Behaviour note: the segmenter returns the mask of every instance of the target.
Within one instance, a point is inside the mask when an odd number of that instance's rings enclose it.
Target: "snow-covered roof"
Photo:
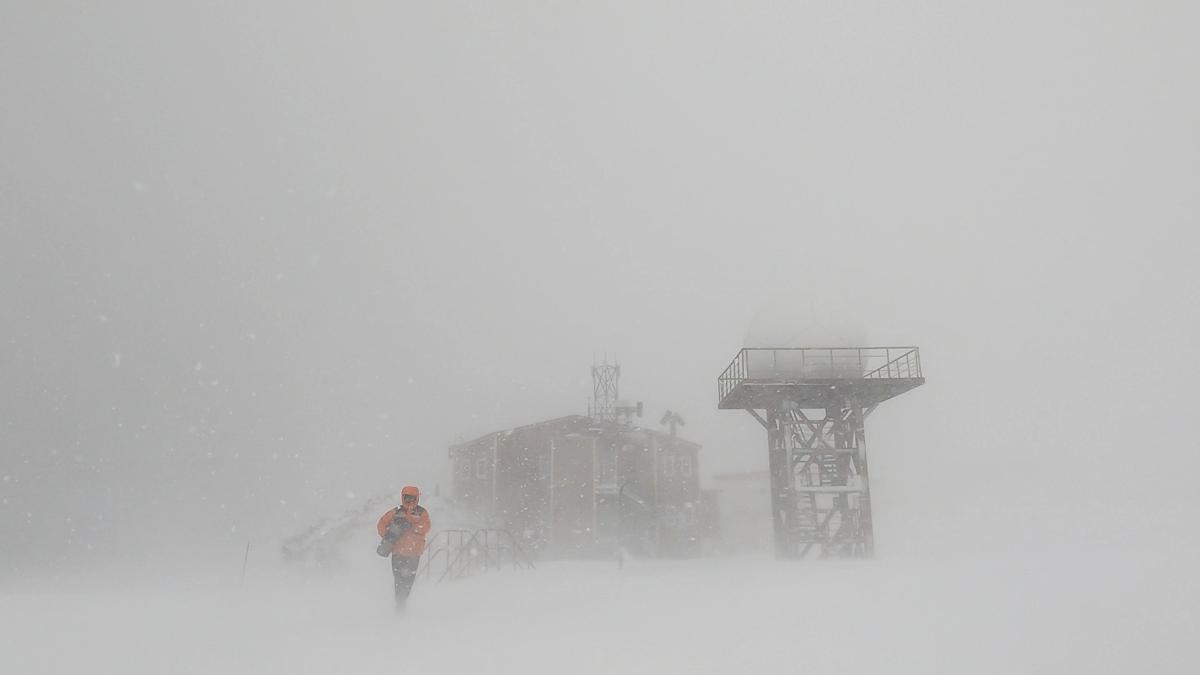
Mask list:
[[[554,427],[561,427],[575,431],[591,431],[601,435],[644,434],[658,439],[660,444],[701,448],[700,444],[687,440],[679,435],[673,436],[666,432],[642,427],[628,427],[612,422],[593,419],[583,415],[568,415],[561,417],[537,422],[513,428],[490,432],[469,441],[453,444],[450,449],[464,448],[491,441],[494,437],[502,437],[533,430]]]
[[[591,421],[588,417],[581,415],[569,415],[502,430],[490,432],[468,441],[454,444],[456,448],[471,446],[498,436],[506,436],[535,429],[556,426],[580,426],[585,425]]]

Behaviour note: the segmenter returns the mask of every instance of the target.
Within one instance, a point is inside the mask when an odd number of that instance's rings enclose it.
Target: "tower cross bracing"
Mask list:
[[[864,420],[880,403],[924,384],[917,347],[885,347],[881,348],[792,348],[742,349],[718,379],[719,409],[745,409],[767,430],[771,488],[771,506],[777,556],[785,558],[873,557],[874,544]]]

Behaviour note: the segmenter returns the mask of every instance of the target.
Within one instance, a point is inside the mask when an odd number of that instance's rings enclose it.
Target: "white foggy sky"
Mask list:
[[[833,294],[876,344],[919,344],[929,384],[879,409],[868,425],[881,547],[912,518],[971,515],[1012,524],[994,497],[1018,493],[1026,511],[1086,514],[1089,504],[1136,506],[1152,495],[1165,512],[1195,514],[1196,498],[1180,477],[1198,466],[1186,415],[1194,405],[1197,276],[1193,268],[1200,154],[1195,7],[1185,3],[813,3],[361,4],[335,9],[272,4],[13,3],[0,8],[0,471],[8,559],[58,556],[82,542],[115,549],[178,517],[213,538],[280,535],[353,492],[438,477],[454,438],[583,410],[592,355],[613,354],[624,366],[623,393],[647,402],[649,426],[669,407],[688,418],[685,434],[704,444],[705,472],[763,466],[762,434],[744,413],[715,411],[715,379],[735,353],[760,307]],[[1152,450],[1156,469],[1151,483],[1122,477],[1115,467]]]

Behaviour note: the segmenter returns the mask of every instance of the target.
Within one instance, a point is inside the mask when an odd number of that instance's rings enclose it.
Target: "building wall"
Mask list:
[[[698,474],[698,447],[671,437],[659,437],[658,441],[657,464],[657,491],[661,534],[659,545],[661,554],[671,556],[684,556],[697,554],[700,550],[700,494]]]
[[[593,467],[594,437],[580,434],[569,434],[555,440],[555,451],[553,455],[553,506],[552,527],[548,544],[555,553],[562,555],[587,555],[593,550],[595,521]]]
[[[494,463],[492,438],[485,438],[473,442],[452,447],[450,453],[453,476],[452,486],[454,495],[464,509],[474,517],[482,525],[486,524],[487,517],[493,510],[493,477]]]
[[[634,555],[657,555],[659,535],[658,520],[656,515],[655,456],[652,441],[643,435],[625,434],[617,454],[617,462],[620,474],[619,501],[621,528],[619,544],[624,551]]]
[[[591,419],[574,416],[493,434],[451,448],[454,494],[482,525],[506,528],[532,549],[553,555],[578,557],[609,553],[622,549],[642,555],[691,555],[699,552],[699,514],[698,445],[653,431],[613,428],[597,429]]]
[[[548,432],[537,429],[530,429],[497,436],[497,491],[496,514],[502,527],[509,530],[516,536],[527,541],[537,541],[546,525],[541,520],[546,507],[548,485],[540,479],[538,472],[538,454],[548,451],[550,440]]]

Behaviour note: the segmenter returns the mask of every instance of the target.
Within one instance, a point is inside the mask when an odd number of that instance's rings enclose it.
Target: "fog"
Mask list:
[[[157,588],[237,584],[250,541],[250,592],[279,593],[278,542],[317,521],[410,483],[447,490],[449,444],[515,425],[586,411],[593,362],[620,362],[622,397],[646,402],[648,427],[668,408],[684,415],[686,437],[702,444],[700,475],[766,469],[766,435],[745,412],[716,410],[716,378],[740,348],[776,339],[920,346],[927,384],[879,407],[868,419],[877,560],[852,566],[696,560],[677,571],[644,560],[636,575],[733,586],[764,575],[745,613],[788,598],[785,579],[853,586],[868,615],[875,597],[857,587],[855,569],[884,595],[892,580],[979,577],[999,603],[1036,587],[1003,570],[1040,569],[1073,589],[1056,608],[1103,596],[1092,622],[1072,627],[1072,649],[1108,645],[1077,664],[1144,665],[1143,618],[1165,612],[1154,672],[1191,672],[1200,654],[1173,638],[1194,634],[1199,515],[1195,429],[1200,280],[1194,265],[1200,209],[1200,51],[1192,33],[1200,12],[1188,3],[593,3],[363,3],[336,9],[281,3],[8,3],[0,7],[0,582],[4,626],[50,598],[57,587],[103,589],[154,579]],[[456,621],[485,625],[471,600],[504,588],[471,579],[471,592],[418,584],[414,616],[433,645],[451,645]],[[381,635],[391,629],[386,564],[330,583],[327,598],[351,587]],[[520,577],[534,611],[556,612],[553,590],[612,579],[567,566]],[[808,660],[815,672],[936,672],[897,637],[898,659]],[[654,658],[636,642],[628,657],[594,661],[596,672],[696,672],[693,662]],[[706,610],[684,592],[637,605],[673,617]],[[194,663],[195,672],[275,672],[263,661]],[[715,672],[772,672],[787,660],[710,663]],[[877,630],[907,620],[899,599],[868,621]],[[983,673],[997,663],[964,647],[954,665]],[[931,600],[946,612],[967,607],[950,581]],[[1034,660],[1007,662],[1009,672],[1039,672]],[[545,672],[572,670],[550,659]]]

